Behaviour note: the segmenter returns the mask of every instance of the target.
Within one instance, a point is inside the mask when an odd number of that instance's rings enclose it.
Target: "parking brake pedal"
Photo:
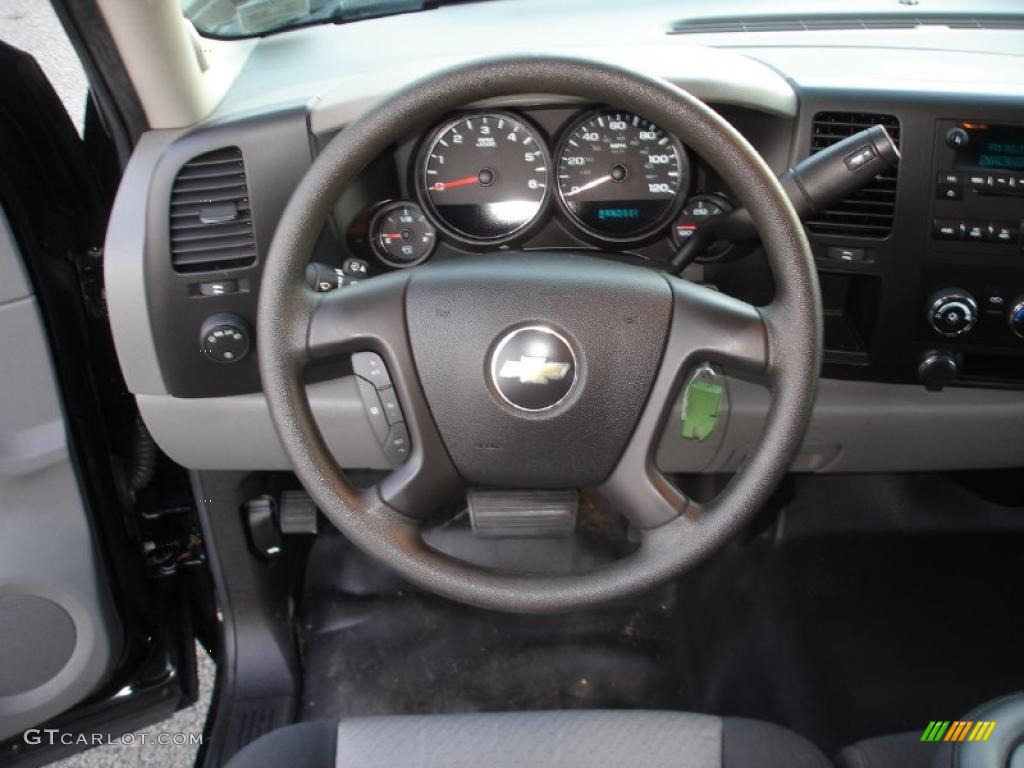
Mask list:
[[[473,532],[478,536],[492,538],[520,537],[525,538],[564,538],[570,536],[575,530],[578,508],[578,492],[574,490],[519,490],[497,491],[471,490],[466,493]]]

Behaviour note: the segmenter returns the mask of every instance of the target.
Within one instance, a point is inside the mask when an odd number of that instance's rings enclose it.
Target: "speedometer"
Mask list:
[[[572,220],[585,231],[602,239],[614,241],[632,241],[642,239],[667,225],[679,208],[689,184],[689,163],[678,140],[651,122],[631,113],[611,110],[590,113],[571,125],[560,143],[557,155],[557,179],[560,204]]]
[[[473,242],[501,242],[522,233],[537,219],[549,197],[549,156],[537,133],[522,119],[506,113],[480,112],[465,115],[440,127],[426,145],[421,159],[418,186],[421,198],[428,209],[447,232],[455,237]]]

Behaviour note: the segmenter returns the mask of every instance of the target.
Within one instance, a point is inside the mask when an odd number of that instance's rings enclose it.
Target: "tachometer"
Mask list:
[[[437,220],[450,234],[469,241],[494,242],[506,240],[523,232],[535,221],[548,200],[550,158],[537,133],[524,120],[505,113],[488,112],[467,114],[440,127],[425,146],[418,183],[420,197]]]
[[[570,218],[584,230],[602,239],[614,241],[631,241],[641,239],[665,226],[678,211],[689,183],[689,162],[678,140],[651,122],[630,113],[612,110],[590,113],[571,125],[560,142],[557,159],[559,201]]]

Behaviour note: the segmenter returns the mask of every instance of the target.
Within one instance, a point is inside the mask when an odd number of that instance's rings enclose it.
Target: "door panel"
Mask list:
[[[0,209],[0,650],[0,741],[40,723],[74,705],[102,685],[116,663],[121,644],[121,631],[106,581],[106,576],[69,452],[63,411],[42,318],[6,217]]]

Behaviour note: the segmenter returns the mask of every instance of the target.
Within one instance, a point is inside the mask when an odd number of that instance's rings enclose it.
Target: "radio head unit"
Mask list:
[[[1024,126],[964,122],[950,130],[954,138],[946,140],[954,151],[954,168],[958,170],[977,170],[1024,171]],[[966,135],[966,139],[962,139],[962,134]]]

